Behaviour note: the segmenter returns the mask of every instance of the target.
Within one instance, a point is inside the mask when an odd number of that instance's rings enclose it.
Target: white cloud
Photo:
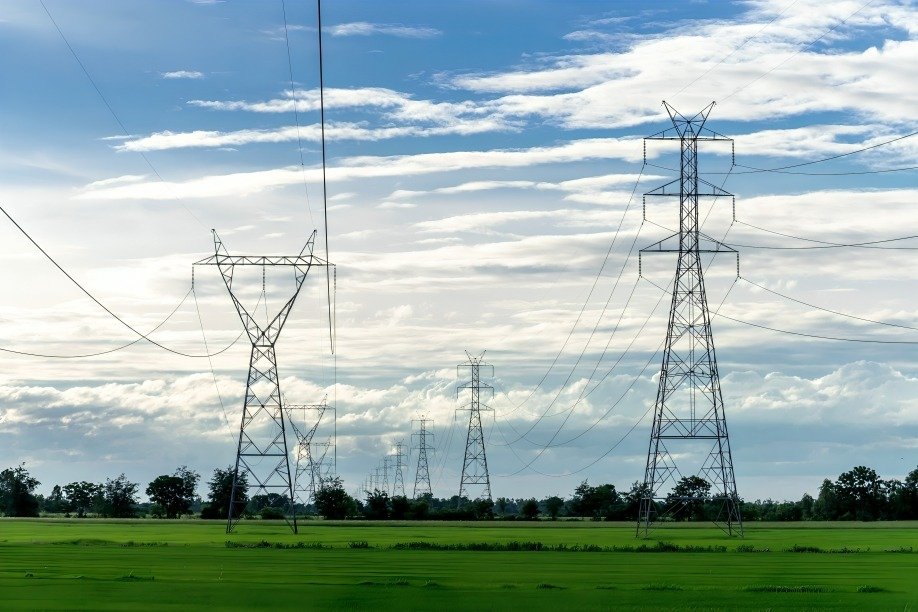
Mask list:
[[[588,159],[620,159],[635,161],[640,160],[641,150],[636,139],[597,138],[580,140],[553,146],[514,150],[469,151],[382,157],[359,156],[343,159],[338,165],[328,168],[326,174],[328,182],[385,177],[418,175],[481,168],[521,168],[539,164],[579,162]],[[104,188],[87,188],[77,195],[76,199],[159,199],[220,197],[230,195],[246,195],[303,181],[303,174],[299,166],[259,171],[207,176],[180,182],[148,182]],[[321,169],[312,168],[305,171],[306,181],[317,181],[322,179]]]
[[[200,79],[205,76],[203,72],[190,70],[178,70],[161,73],[161,77],[165,79]]]
[[[359,36],[384,35],[402,38],[414,38],[421,39],[434,38],[439,36],[443,33],[436,29],[428,27],[410,26],[399,24],[390,24],[363,22],[351,22],[329,26],[325,29],[330,35],[336,37]]]
[[[831,43],[846,40],[858,32],[883,25],[913,33],[918,27],[914,11],[897,3],[873,3],[821,41],[830,45],[827,50],[804,46],[859,8],[854,2],[825,3],[812,1],[798,3],[746,44],[742,44],[787,7],[775,2],[755,2],[744,20],[698,22],[690,33],[681,29],[629,39],[624,50],[566,55],[508,72],[461,75],[450,80],[453,86],[477,92],[510,94],[491,102],[505,115],[542,117],[565,128],[618,127],[666,119],[659,102],[662,97],[682,108],[701,108],[713,99],[721,102],[715,111],[718,119],[750,121],[812,112],[851,111],[876,120],[902,124],[918,98],[899,86],[918,79],[918,40],[886,40],[881,45],[849,49],[832,48]],[[729,55],[729,59],[713,68],[701,82],[681,93],[678,89]],[[773,68],[764,79],[755,80]]]

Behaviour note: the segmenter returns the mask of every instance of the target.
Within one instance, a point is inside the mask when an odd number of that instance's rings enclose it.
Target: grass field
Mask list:
[[[0,609],[292,609],[427,609],[437,606],[442,610],[777,609],[860,608],[874,610],[918,609],[918,523],[845,523],[751,524],[744,539],[729,538],[707,525],[662,528],[648,541],[635,540],[633,524],[589,523],[427,523],[305,522],[295,536],[282,524],[244,522],[228,537],[219,522],[55,520],[0,519]]]

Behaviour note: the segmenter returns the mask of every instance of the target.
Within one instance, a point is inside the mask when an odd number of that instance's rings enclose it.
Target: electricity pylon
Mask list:
[[[473,357],[466,352],[469,362],[457,365],[457,377],[462,368],[470,368],[470,381],[457,386],[457,398],[463,389],[469,389],[471,396],[470,402],[464,410],[468,410],[470,415],[459,491],[460,504],[463,498],[468,498],[469,486],[483,486],[478,495],[471,499],[486,499],[491,500],[491,490],[481,418],[481,410],[491,410],[487,405],[481,406],[480,397],[482,389],[493,394],[493,387],[480,381],[480,370],[482,366],[489,367],[493,376],[493,366],[483,361],[484,353],[478,357]]]
[[[327,408],[327,398],[319,404],[303,405],[285,404],[285,410],[289,421],[297,440],[295,459],[294,484],[293,488],[295,501],[305,506],[313,500],[316,489],[320,482],[322,475],[319,470],[321,462],[315,462],[313,454],[313,438]],[[314,420],[306,415],[314,412],[315,416]],[[309,423],[313,423],[309,429],[304,429]]]
[[[403,450],[405,445],[402,441],[396,442],[395,469],[393,483],[393,487],[392,496],[405,496],[404,475],[404,460],[405,456]]]
[[[390,456],[386,455],[383,459],[383,477],[382,486],[387,495],[391,495],[391,491],[390,487],[389,476],[391,463],[390,462]]]
[[[418,458],[413,493],[413,498],[417,499],[419,495],[432,495],[427,452],[434,450],[432,446],[428,444],[427,437],[433,437],[433,432],[428,431],[427,426],[433,420],[422,417],[416,420],[420,429],[416,432],[412,433],[412,438],[417,437],[417,446],[414,447],[418,452]]]
[[[251,344],[250,361],[238,442],[226,531],[231,532],[245,508],[237,500],[245,499],[243,488],[252,487],[255,495],[278,491],[289,499],[290,525],[295,534],[297,529],[293,490],[294,482],[291,474],[282,397],[279,384],[275,345],[312,266],[328,266],[328,262],[313,255],[315,230],[297,256],[230,256],[216,232],[212,229],[214,242],[215,254],[193,264],[217,266]],[[294,293],[282,306],[275,316],[262,326],[242,303],[233,290],[233,279],[236,268],[243,266],[258,266],[262,268],[262,293],[265,297],[265,269],[277,267],[293,268]]]
[[[728,193],[698,176],[698,143],[709,141],[733,141],[703,126],[715,103],[690,118],[685,117],[663,102],[674,126],[644,140],[679,140],[681,151],[680,178],[649,192],[645,196],[679,197],[679,232],[640,251],[678,253],[669,320],[655,406],[636,534],[646,536],[655,521],[676,516],[682,511],[706,500],[702,493],[662,496],[662,486],[675,484],[682,475],[667,445],[687,440],[713,441],[713,448],[708,452],[697,474],[710,486],[711,500],[720,505],[715,520],[730,535],[744,533],[737,493],[701,260],[701,253],[737,253],[732,249],[703,234],[699,227],[698,200],[700,196],[733,197]]]

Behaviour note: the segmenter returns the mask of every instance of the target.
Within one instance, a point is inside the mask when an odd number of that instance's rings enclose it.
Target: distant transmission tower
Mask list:
[[[383,459],[383,480],[382,485],[383,489],[387,494],[391,495],[389,476],[391,464],[391,459],[389,455],[386,455]]]
[[[404,452],[404,443],[400,441],[396,443],[395,468],[393,483],[393,496],[405,496],[404,475],[404,461],[405,457]]]
[[[193,264],[217,266],[251,343],[250,363],[239,435],[231,496],[228,512],[226,532],[231,533],[244,508],[237,508],[236,500],[242,498],[242,482],[247,482],[256,495],[274,492],[286,496],[289,501],[290,525],[293,532],[297,532],[293,486],[286,435],[284,413],[275,352],[276,343],[309,271],[312,266],[328,266],[327,262],[313,255],[315,231],[297,256],[230,256],[216,232],[213,231],[215,254]],[[260,266],[262,270],[262,293],[265,297],[265,268],[282,266],[293,269],[294,293],[282,306],[276,315],[263,326],[256,321],[254,313],[247,310],[233,290],[233,279],[236,268],[242,266]]]
[[[297,439],[294,484],[294,500],[302,505],[306,505],[313,501],[316,489],[321,483],[320,461],[315,461],[313,454],[313,438],[327,408],[326,399],[319,404],[309,405],[298,405],[288,404],[284,406],[288,419]],[[308,416],[314,412],[314,418]],[[304,428],[312,423],[308,430]]]
[[[714,447],[708,451],[697,474],[711,486],[711,499],[720,506],[716,521],[730,535],[743,533],[743,529],[724,410],[700,254],[709,253],[737,252],[700,232],[698,202],[700,196],[733,196],[698,176],[698,142],[706,141],[733,141],[703,126],[715,103],[688,119],[664,102],[673,126],[644,140],[678,140],[681,148],[680,178],[649,192],[647,196],[679,197],[679,232],[640,251],[678,253],[670,313],[649,446],[637,528],[638,535],[646,536],[655,520],[674,518],[682,510],[700,501],[698,496],[664,496],[661,489],[666,485],[674,485],[681,474],[667,445],[687,440],[711,441]]]
[[[433,437],[434,433],[428,430],[427,425],[434,421],[423,417],[417,420],[419,431],[412,433],[412,438],[417,438],[417,445],[415,448],[418,452],[418,458],[413,493],[413,498],[416,499],[420,496],[432,494],[427,453],[434,450],[432,446],[427,443],[428,437]]]
[[[464,388],[470,390],[471,398],[467,408],[470,414],[459,492],[460,502],[463,497],[470,499],[486,499],[491,500],[491,489],[485,447],[485,442],[481,419],[481,410],[490,410],[489,406],[480,404],[480,396],[482,388],[493,395],[493,387],[480,381],[480,370],[482,366],[489,367],[493,377],[493,366],[483,361],[484,353],[478,357],[473,357],[467,353],[469,362],[457,365],[457,376],[462,368],[470,368],[470,381],[457,386],[457,397]],[[478,495],[473,498],[468,497],[469,491],[469,486],[483,486]]]

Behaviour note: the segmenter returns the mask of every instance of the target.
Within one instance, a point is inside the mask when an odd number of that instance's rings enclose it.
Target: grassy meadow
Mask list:
[[[418,609],[439,606],[446,610],[581,610],[694,608],[713,609],[815,609],[859,607],[874,610],[900,610],[918,608],[918,523],[759,523],[748,525],[744,539],[730,538],[708,525],[662,527],[647,541],[634,538],[634,525],[586,522],[490,523],[387,523],[306,521],[295,536],[281,523],[242,521],[233,535],[226,535],[222,522],[187,521],[0,519],[0,610],[229,609]]]

